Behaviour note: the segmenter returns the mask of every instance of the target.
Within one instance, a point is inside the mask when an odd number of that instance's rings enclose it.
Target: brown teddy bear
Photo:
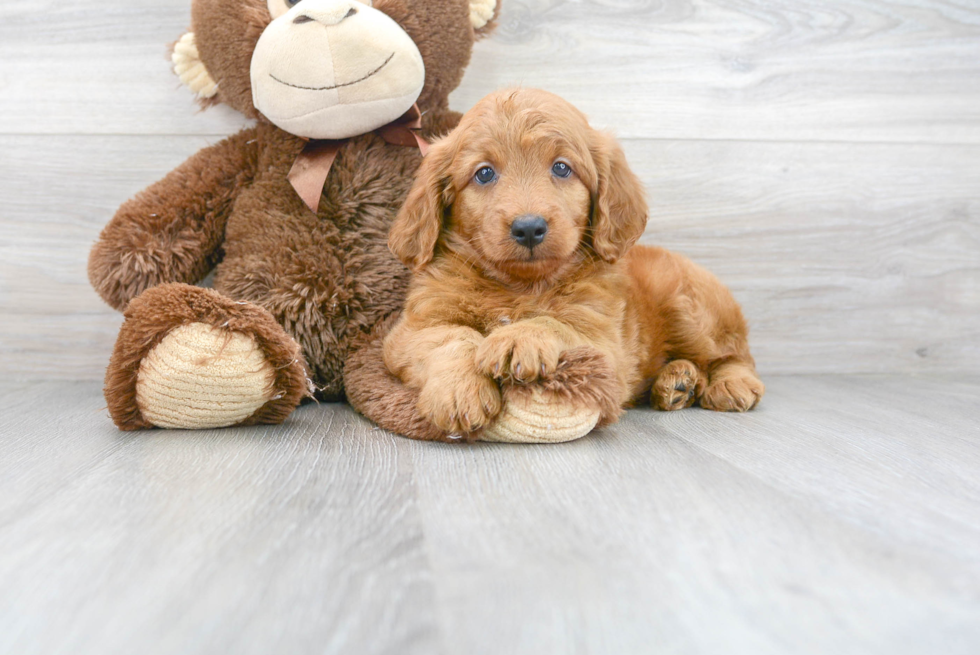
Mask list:
[[[342,369],[355,338],[401,307],[408,271],[387,251],[387,231],[421,161],[419,150],[390,143],[373,130],[397,120],[418,101],[422,136],[431,137],[452,129],[460,115],[448,109],[448,95],[460,82],[475,40],[493,27],[495,0],[340,0],[193,0],[192,31],[174,46],[176,69],[206,106],[225,103],[257,121],[256,125],[202,151],[121,207],[90,252],[89,278],[101,297],[127,315],[107,373],[106,394],[111,416],[120,428],[213,426],[281,421],[309,391],[308,377],[320,398],[335,399],[343,395]],[[308,143],[351,136],[340,148],[312,212],[287,178]],[[215,267],[214,290],[191,287]]]
[[[448,108],[448,95],[459,83],[476,40],[493,28],[498,0],[215,0],[193,0],[192,30],[173,47],[175,70],[206,107],[223,102],[256,121],[256,125],[202,151],[121,207],[90,252],[89,277],[98,294],[126,315],[106,375],[105,395],[112,420],[124,431],[149,427],[200,428],[282,422],[306,395],[332,401],[345,397],[381,425],[415,438],[450,439],[417,416],[413,396],[379,366],[378,342],[403,301],[410,274],[387,249],[387,232],[420,164],[424,140],[450,131],[460,116]],[[561,430],[537,438],[528,403],[517,399],[513,421],[502,419],[503,438],[552,440]],[[194,287],[214,268],[213,290]]]

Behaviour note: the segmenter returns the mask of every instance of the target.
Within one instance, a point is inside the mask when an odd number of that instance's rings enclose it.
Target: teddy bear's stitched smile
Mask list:
[[[324,87],[310,87],[293,84],[282,80],[270,72],[270,77],[277,82],[287,86],[304,90],[310,90],[317,91],[330,90],[342,87],[349,86],[359,83],[371,77],[377,73],[389,63],[395,55],[393,52],[382,64],[361,78],[353,81]]]

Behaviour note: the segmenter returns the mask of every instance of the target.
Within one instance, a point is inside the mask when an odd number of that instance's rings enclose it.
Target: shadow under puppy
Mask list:
[[[745,411],[754,407],[765,392],[748,349],[746,320],[729,292],[712,274],[683,257],[660,248],[633,246],[644,230],[648,214],[642,187],[613,138],[590,127],[584,115],[564,100],[538,89],[500,91],[481,100],[450,135],[433,145],[390,232],[389,247],[415,274],[402,316],[383,342],[384,363],[407,386],[418,391],[418,412],[437,427],[451,433],[476,435],[502,410],[501,384],[529,384],[553,374],[559,362],[575,356],[613,373],[594,377],[594,393],[604,399],[600,424],[614,422],[624,407],[648,395],[653,407],[670,411],[694,405],[721,411]]]

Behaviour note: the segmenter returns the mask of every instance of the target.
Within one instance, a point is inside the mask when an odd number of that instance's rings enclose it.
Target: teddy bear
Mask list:
[[[411,394],[380,366],[379,343],[403,302],[411,274],[387,249],[387,231],[406,196],[427,141],[454,128],[461,115],[448,108],[448,95],[459,84],[476,40],[493,29],[499,0],[192,0],[192,30],[173,46],[174,69],[204,107],[225,103],[255,121],[255,125],[203,150],[120,207],[91,250],[88,271],[93,287],[107,303],[125,314],[106,374],[105,395],[111,418],[120,429],[165,428],[206,428],[281,422],[307,397],[328,401],[348,399],[355,408],[385,427],[414,438],[453,440],[418,417]],[[513,411],[502,414],[498,430],[478,437],[514,441],[566,440],[591,430],[591,416],[567,416],[560,398],[581,383],[568,378],[511,393]],[[212,289],[195,286],[213,271]]]

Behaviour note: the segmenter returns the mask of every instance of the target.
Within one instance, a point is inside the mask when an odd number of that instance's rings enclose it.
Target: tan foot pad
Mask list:
[[[482,441],[517,443],[557,443],[570,441],[586,436],[598,423],[600,416],[600,410],[580,407],[558,400],[553,396],[546,396],[536,390],[529,394],[509,396],[506,400],[503,412],[493,424],[486,428],[480,437]]]
[[[136,385],[136,401],[144,418],[156,426],[164,428],[202,429],[235,425],[252,415],[272,398],[275,373],[252,337],[241,333],[224,331],[203,323],[191,323],[173,329],[141,362]]]

